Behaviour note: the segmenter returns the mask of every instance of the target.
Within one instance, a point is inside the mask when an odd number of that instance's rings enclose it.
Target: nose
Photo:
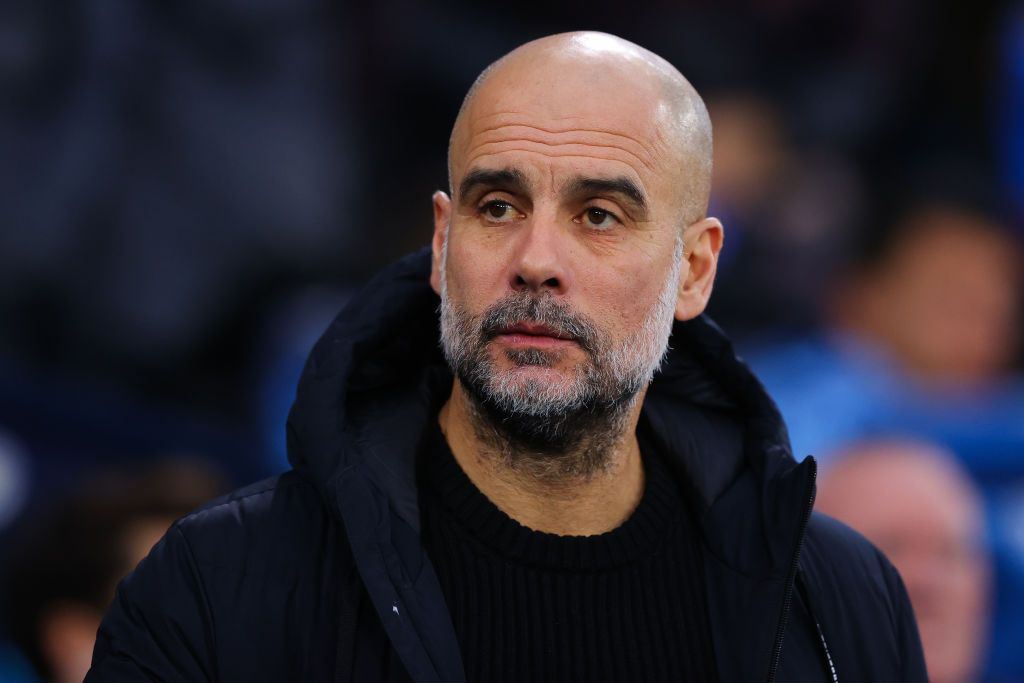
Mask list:
[[[569,288],[571,277],[567,261],[565,257],[566,248],[565,241],[567,237],[553,219],[543,220],[536,214],[529,225],[523,227],[516,247],[510,274],[510,285],[514,291],[528,290],[534,292],[548,291],[553,294],[564,294]]]

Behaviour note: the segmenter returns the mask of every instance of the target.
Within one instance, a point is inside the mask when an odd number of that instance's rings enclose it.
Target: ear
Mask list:
[[[707,217],[687,227],[684,232],[684,266],[680,272],[680,281],[675,312],[675,319],[682,321],[693,319],[704,311],[710,297],[717,267],[718,257],[724,241],[724,228],[717,218]]]
[[[432,241],[432,264],[430,278],[430,283],[435,292],[440,296],[441,290],[441,269],[443,249],[447,231],[451,221],[451,200],[445,192],[439,190],[434,193],[432,197],[434,224],[434,231]]]

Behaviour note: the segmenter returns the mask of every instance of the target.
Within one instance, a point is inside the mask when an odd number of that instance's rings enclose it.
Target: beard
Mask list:
[[[599,325],[547,291],[539,293],[524,289],[507,295],[476,316],[469,313],[448,295],[446,272],[447,241],[444,248],[441,267],[441,344],[446,360],[468,396],[476,435],[511,467],[545,480],[593,475],[609,466],[612,450],[625,433],[631,411],[641,391],[649,384],[665,357],[672,326],[682,255],[682,240],[676,241],[673,265],[657,299],[645,315],[638,329],[618,340]],[[501,351],[512,368],[499,369],[491,351],[491,342],[506,329],[522,322],[541,325],[575,342],[586,358],[566,372],[537,373],[535,368],[555,368],[566,359],[567,350],[509,349]]]

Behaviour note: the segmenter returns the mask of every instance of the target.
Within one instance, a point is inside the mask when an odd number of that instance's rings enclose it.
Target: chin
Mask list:
[[[496,383],[514,387],[533,392],[550,393],[565,393],[551,390],[562,386],[566,392],[574,383],[579,374],[579,370],[575,368],[560,366],[526,365],[509,364],[504,367],[499,367],[496,373]]]

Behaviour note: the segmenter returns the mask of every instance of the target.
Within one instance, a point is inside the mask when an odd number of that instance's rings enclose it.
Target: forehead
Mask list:
[[[475,166],[491,164],[508,165],[518,160],[529,165],[549,166],[554,174],[558,168],[578,168],[582,165],[605,167],[610,171],[631,176],[652,191],[674,169],[670,130],[671,121],[669,108],[657,83],[629,74],[628,68],[609,67],[602,75],[592,69],[578,70],[570,76],[560,76],[555,69],[510,68],[486,80],[474,95],[453,138],[452,153],[452,171],[456,178]]]

